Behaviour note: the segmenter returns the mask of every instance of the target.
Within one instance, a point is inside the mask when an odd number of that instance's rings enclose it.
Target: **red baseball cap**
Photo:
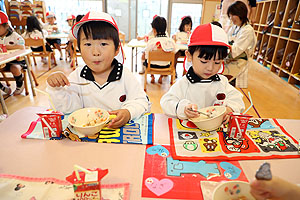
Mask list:
[[[55,16],[54,12],[49,11],[49,12],[46,13],[46,18],[48,18],[55,17]]]
[[[89,11],[83,18],[72,27],[72,32],[73,36],[77,39],[79,29],[84,23],[92,21],[101,21],[106,22],[112,25],[117,31],[119,34],[119,30],[117,25],[113,17],[106,13],[97,11]],[[121,47],[120,51],[122,51],[118,54],[122,53],[119,59],[117,55],[117,60],[120,62],[124,63],[124,54],[121,43],[120,41],[120,47]]]
[[[226,32],[220,27],[209,23],[209,24],[200,25],[196,27],[196,28],[192,33],[189,39],[188,46],[208,45],[212,45],[225,46],[229,48],[230,48],[230,45],[228,43],[228,38]]]
[[[0,24],[8,23],[8,18],[7,14],[2,11],[0,11]]]
[[[75,15],[71,15],[67,17],[67,20],[71,20],[75,19]]]

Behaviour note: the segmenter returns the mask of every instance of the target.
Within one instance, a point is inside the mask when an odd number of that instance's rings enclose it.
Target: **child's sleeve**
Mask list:
[[[60,87],[52,87],[47,84],[49,83],[46,83],[47,87],[46,90],[49,94],[52,99],[54,105],[56,109],[57,110],[62,112],[66,114],[70,113],[83,107],[83,104],[80,97],[81,93],[80,86],[75,85]],[[77,77],[76,70],[75,71],[71,73],[68,77],[69,81],[79,82]]]
[[[141,116],[146,113],[151,112],[151,103],[148,98],[141,85],[136,78],[131,72],[127,71],[124,70],[123,72],[125,76],[125,87],[127,92],[126,96],[126,100],[122,106],[121,109],[128,109],[131,115],[131,119],[139,118]]]
[[[160,101],[161,106],[165,114],[171,117],[176,118],[183,119],[187,119],[187,117],[184,112],[185,106],[186,106],[191,103],[187,98],[186,100],[185,94],[187,90],[187,85],[186,80],[183,78],[177,81],[176,81],[174,85],[172,85],[168,92],[164,95],[163,96]]]
[[[227,106],[233,109],[234,112],[240,113],[244,111],[245,109],[245,105],[243,100],[243,96],[241,92],[238,91],[238,90],[228,83],[228,81],[226,78],[225,82],[226,80],[225,84],[226,98],[224,102],[225,106]]]
[[[24,46],[25,45],[25,41],[22,36],[15,32],[14,33],[14,37],[15,45],[23,45]]]

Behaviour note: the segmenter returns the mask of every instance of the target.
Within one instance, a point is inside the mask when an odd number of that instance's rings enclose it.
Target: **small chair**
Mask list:
[[[77,40],[74,40],[73,43],[73,51],[72,66],[73,70],[75,70],[75,63],[76,61],[76,66],[78,66],[78,64],[77,57],[81,57],[81,53],[77,51],[78,47],[77,46]]]
[[[119,32],[119,38],[121,42],[122,40],[122,45],[125,46],[125,33],[121,32]]]
[[[25,39],[25,46],[31,47],[34,46],[41,46],[43,47],[43,51],[37,52],[32,52],[31,55],[33,58],[35,66],[37,65],[36,62],[35,57],[48,57],[48,65],[49,71],[51,68],[51,58],[53,54],[54,56],[54,52],[55,51],[51,52],[46,51],[45,43],[44,39],[36,39],[29,38]],[[54,59],[54,63],[55,67],[57,65],[56,62],[55,57]]]
[[[5,81],[7,86],[10,86],[9,81],[15,81],[14,77],[10,76],[6,76],[6,73],[12,73],[9,71],[5,70],[5,69],[0,67],[0,72],[2,75],[2,77],[0,77],[0,81]],[[22,66],[22,68],[21,72],[23,73],[24,77],[25,93],[27,96],[29,93],[28,86],[28,82],[27,78],[28,78],[27,74],[28,72],[28,68],[32,66],[30,66],[24,65],[26,66]],[[31,70],[31,75],[33,79],[36,86],[38,86],[38,83],[34,73],[31,69],[30,72]],[[27,56],[28,61],[29,60],[29,56]],[[31,65],[30,62],[29,65]]]
[[[175,53],[173,52],[165,52],[161,49],[159,50],[154,50],[149,52],[148,61],[148,65],[145,70],[144,85],[144,90],[146,91],[147,78],[147,74],[154,74],[167,75],[171,75],[171,85],[172,85],[175,79],[175,70],[174,66],[175,60]],[[168,61],[170,62],[170,66],[167,68],[152,68],[151,66],[151,62],[153,61]]]

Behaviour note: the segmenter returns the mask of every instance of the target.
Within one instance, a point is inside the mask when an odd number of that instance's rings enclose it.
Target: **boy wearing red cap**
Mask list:
[[[190,38],[187,51],[186,52],[187,60],[192,62],[192,67],[190,67],[186,75],[182,79],[178,80],[162,98],[160,102],[164,113],[169,116],[181,119],[186,119],[198,117],[199,115],[196,110],[202,108],[215,105],[222,105],[227,107],[226,115],[224,117],[224,123],[227,123],[229,119],[228,113],[233,112],[242,112],[245,107],[242,94],[236,89],[228,83],[228,79],[224,75],[217,74],[221,66],[222,61],[227,55],[229,46],[226,33],[223,29],[215,25],[209,24],[205,24],[197,27],[193,32]]]
[[[139,117],[145,113],[150,111],[150,103],[146,94],[133,74],[113,57],[117,56],[120,50],[120,42],[117,24],[111,16],[106,13],[90,11],[79,22],[74,25],[72,30],[74,36],[77,40],[79,49],[86,65],[82,67],[77,67],[67,78],[63,72],[56,72],[50,75],[47,80],[48,85],[47,90],[53,99],[56,109],[66,113],[70,113],[78,109],[85,107],[99,107],[110,111],[110,114],[115,114],[117,117],[113,119],[109,125],[112,128],[117,128],[126,124],[130,119],[134,119]],[[89,84],[84,86],[70,84],[70,82],[83,83]]]
[[[0,11],[0,44],[5,45],[7,50],[18,49],[23,49],[25,48],[24,43],[25,45],[24,39],[10,27],[8,19],[8,17],[4,12]],[[22,66],[26,65],[25,60],[19,61],[15,60],[6,64],[5,69],[11,72],[13,75],[16,81],[16,89],[13,94],[17,95],[21,94],[24,89],[24,82],[23,84],[24,77],[21,71],[22,67]],[[5,86],[0,83],[0,87],[6,94],[10,94],[11,93],[11,89]],[[1,51],[2,53],[2,48]]]

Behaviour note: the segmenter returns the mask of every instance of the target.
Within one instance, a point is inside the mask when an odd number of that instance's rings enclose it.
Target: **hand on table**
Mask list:
[[[62,72],[55,72],[51,74],[47,79],[47,83],[52,87],[59,87],[63,86],[61,87],[68,85],[66,86],[70,86],[69,80],[67,79],[66,75]]]
[[[131,117],[130,112],[126,109],[118,109],[120,110],[110,111],[109,114],[112,115],[116,115],[116,117],[112,119],[110,123],[108,125],[109,128],[113,128],[115,129],[120,127],[124,125],[129,121]]]

